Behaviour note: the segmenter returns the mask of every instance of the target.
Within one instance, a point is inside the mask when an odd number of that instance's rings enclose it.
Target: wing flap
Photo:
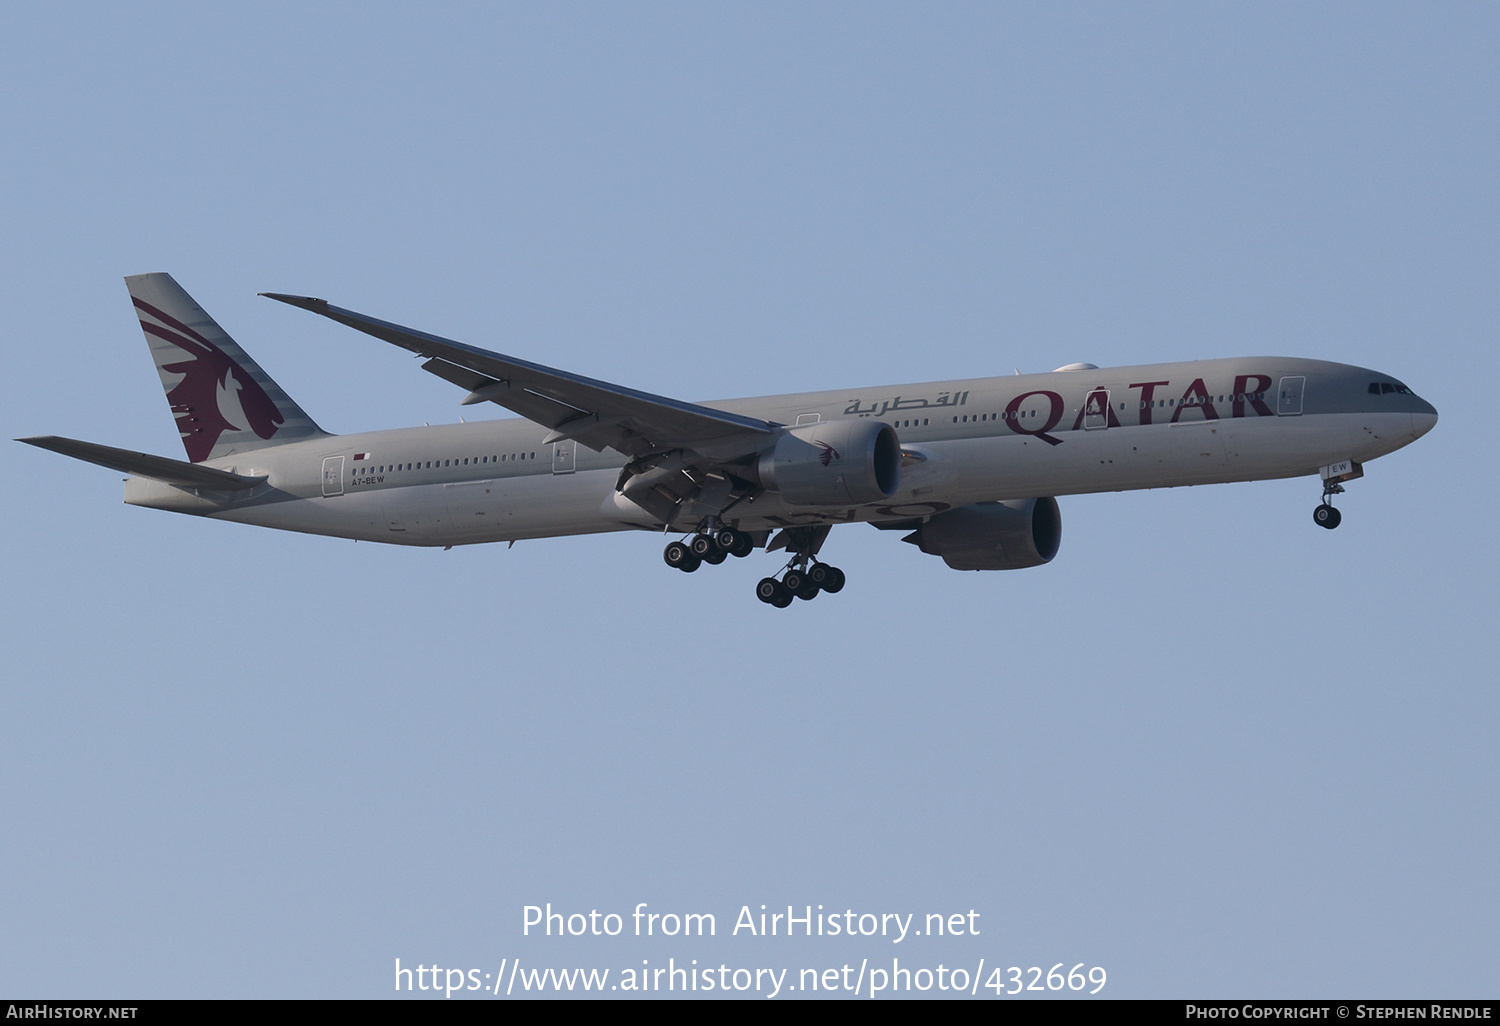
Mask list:
[[[586,414],[578,408],[515,386],[507,381],[495,379],[472,370],[436,359],[430,359],[422,365],[423,369],[468,390],[469,394],[461,402],[461,406],[482,402],[494,402],[545,426],[553,427]]]
[[[57,436],[37,436],[15,440],[114,470],[187,488],[206,488],[221,491],[237,491],[251,489],[266,482],[264,477],[249,477],[173,459]]]

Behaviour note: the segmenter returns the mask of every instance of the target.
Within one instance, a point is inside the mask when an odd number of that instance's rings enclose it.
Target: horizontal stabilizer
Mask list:
[[[248,490],[265,482],[265,477],[249,477],[169,458],[56,436],[37,436],[16,440],[114,470],[187,488],[205,488],[223,491]]]

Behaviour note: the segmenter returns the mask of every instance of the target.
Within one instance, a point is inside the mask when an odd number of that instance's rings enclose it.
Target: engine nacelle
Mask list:
[[[936,515],[902,540],[917,544],[923,552],[942,557],[949,567],[961,570],[1001,570],[1031,567],[1051,562],[1059,549],[1062,529],[1059,506],[1053,497],[970,504]]]
[[[761,484],[793,505],[826,506],[869,503],[889,498],[898,490],[902,452],[895,430],[886,423],[866,419],[836,420],[786,429],[773,447],[762,453],[757,468]]]

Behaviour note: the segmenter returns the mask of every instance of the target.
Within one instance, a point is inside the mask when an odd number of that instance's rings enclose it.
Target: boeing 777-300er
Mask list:
[[[904,539],[960,570],[1013,570],[1049,563],[1061,544],[1058,495],[1320,475],[1323,495],[1313,520],[1331,530],[1341,519],[1331,501],[1368,461],[1409,444],[1436,425],[1436,409],[1388,374],[1336,363],[1300,358],[1254,357],[1110,368],[1077,362],[1048,373],[896,385],[696,403],[675,400],[500,354],[342,309],[320,299],[265,292],[271,298],[327,317],[425,357],[423,368],[464,390],[463,404],[495,402],[521,418],[343,435],[325,433],[167,273],[125,278],[187,453],[188,462],[53,436],[19,440],[126,473],[126,503],[299,532],[408,545],[442,546],[636,529],[674,534],[664,561],[685,572],[760,548],[789,554],[785,567],[756,585],[760,600],[779,607],[844,587],[844,572],[817,559],[832,525],[861,522],[906,533]]]

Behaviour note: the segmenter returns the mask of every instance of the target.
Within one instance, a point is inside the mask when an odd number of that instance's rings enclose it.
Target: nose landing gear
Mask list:
[[[1332,497],[1345,491],[1341,483],[1364,476],[1362,466],[1353,460],[1345,460],[1338,463],[1328,465],[1319,469],[1323,484],[1322,502],[1313,513],[1314,522],[1321,527],[1331,530],[1337,528],[1341,522],[1341,514],[1332,504]]]

